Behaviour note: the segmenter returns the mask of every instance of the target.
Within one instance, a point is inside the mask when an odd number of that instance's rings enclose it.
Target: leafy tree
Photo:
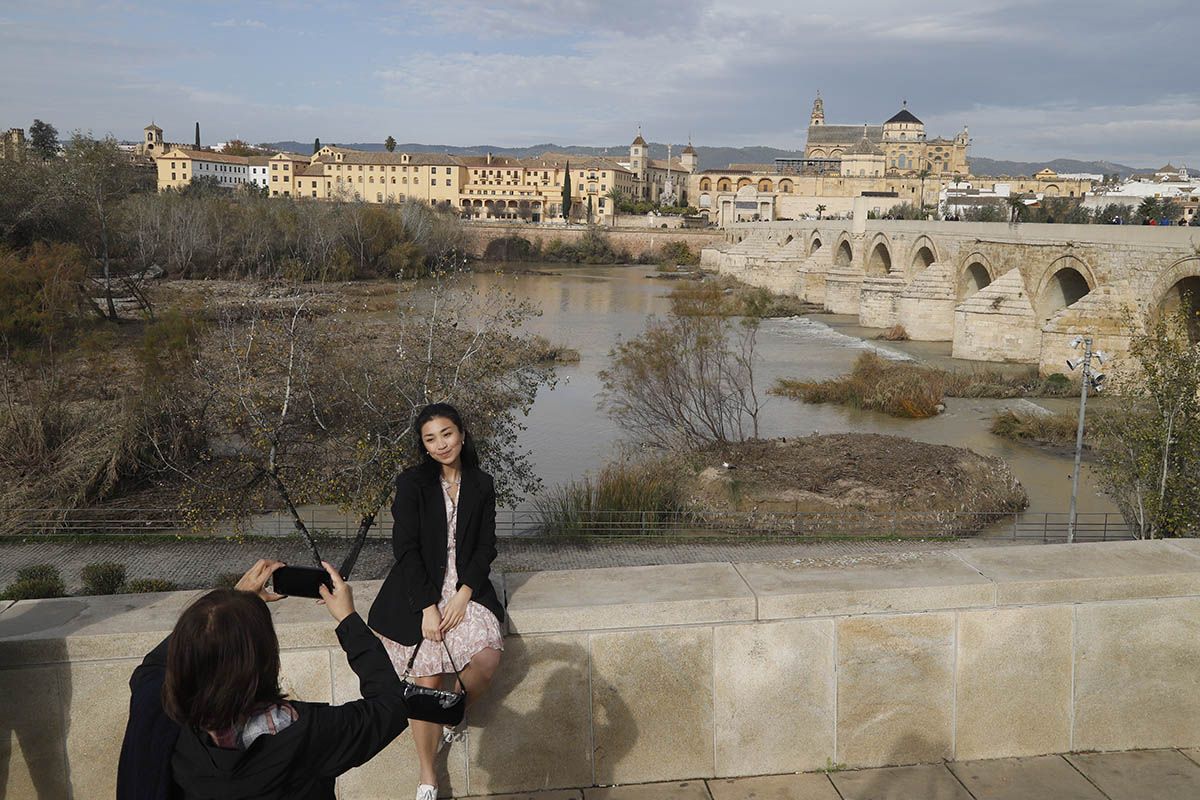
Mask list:
[[[1098,454],[1102,484],[1138,537],[1148,539],[1200,533],[1200,440],[1200,344],[1193,337],[1198,324],[1194,305],[1186,300],[1178,309],[1160,315],[1131,339],[1130,358],[1120,379],[1114,386],[1120,412],[1103,416],[1098,426]]]
[[[390,153],[395,151],[396,145],[396,141],[393,137],[389,135],[385,141],[384,145],[386,150]]]
[[[1130,204],[1116,203],[1109,203],[1104,206],[1096,210],[1092,220],[1098,224],[1107,224],[1128,223],[1134,221],[1134,209]]]
[[[58,132],[54,126],[39,119],[35,119],[29,129],[29,148],[44,161],[53,159],[57,156],[59,147]]]
[[[592,195],[588,195],[587,199],[586,220],[588,225],[592,225],[594,220]]]
[[[198,121],[195,124],[195,139],[194,146],[196,150],[201,150],[201,144],[200,127]]]
[[[321,150],[321,145],[319,137],[314,139],[313,150],[312,152],[315,154]]]
[[[226,143],[222,149],[222,152],[230,155],[243,156],[251,156],[266,155],[267,151],[251,145],[245,141],[240,139],[232,139]]]
[[[562,215],[564,220],[569,221],[572,204],[571,181],[570,166],[568,161],[565,168],[564,178],[562,190]]]
[[[1027,215],[1028,209],[1022,195],[1012,195],[1007,198],[1007,203],[1009,215],[1009,221],[1014,223],[1019,222]]]

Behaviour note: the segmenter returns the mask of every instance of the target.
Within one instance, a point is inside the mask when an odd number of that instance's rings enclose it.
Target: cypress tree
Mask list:
[[[195,124],[195,149],[200,151],[201,147],[201,143],[200,128],[198,120]]]
[[[570,167],[568,160],[566,166],[562,192],[562,214],[565,221],[569,221],[571,207],[572,205]]]
[[[321,145],[319,137],[314,139],[313,150],[313,154],[317,153],[321,149]]]

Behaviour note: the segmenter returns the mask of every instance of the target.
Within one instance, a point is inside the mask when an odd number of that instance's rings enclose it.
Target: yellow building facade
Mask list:
[[[549,153],[528,158],[372,151],[326,146],[309,156],[280,152],[269,158],[236,156],[175,146],[156,157],[159,190],[184,188],[195,176],[215,175],[222,179],[221,185],[232,189],[244,182],[256,184],[272,197],[377,203],[395,203],[413,200],[455,210],[470,219],[546,221],[562,218],[563,184],[570,174],[572,220],[611,224],[616,215],[616,198],[687,201],[687,178],[699,163],[690,143],[679,158],[650,159],[648,146],[640,134],[630,148],[629,159]],[[154,142],[161,142],[161,129],[146,128]]]

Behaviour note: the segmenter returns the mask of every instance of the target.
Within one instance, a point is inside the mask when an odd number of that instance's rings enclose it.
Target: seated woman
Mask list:
[[[264,587],[281,562],[259,560],[232,590],[211,590],[183,611],[171,635],[146,656],[131,678],[131,711],[118,772],[118,798],[169,798],[239,800],[251,798],[335,798],[335,777],[368,761],[406,728],[407,720],[399,679],[382,645],[355,611],[351,589],[327,563],[334,590],[320,587],[321,600],[337,623],[336,633],[350,665],[359,678],[362,700],[338,706],[287,699],[279,688],[280,657],[277,638],[266,602],[281,599]]]

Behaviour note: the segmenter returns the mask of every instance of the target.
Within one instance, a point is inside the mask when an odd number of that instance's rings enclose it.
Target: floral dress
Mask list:
[[[468,604],[463,620],[442,637],[445,644],[428,641],[422,642],[410,675],[415,678],[455,672],[455,667],[461,671],[475,654],[486,648],[503,651],[503,640],[498,619],[489,609],[472,600]],[[446,605],[457,592],[458,576],[456,562],[456,542],[453,534],[457,526],[457,503],[450,495],[450,485],[444,478],[441,482],[447,518],[447,566],[438,607],[440,613],[444,614]],[[379,636],[398,674],[404,674],[415,645],[407,646]],[[447,656],[447,648],[453,661]]]

